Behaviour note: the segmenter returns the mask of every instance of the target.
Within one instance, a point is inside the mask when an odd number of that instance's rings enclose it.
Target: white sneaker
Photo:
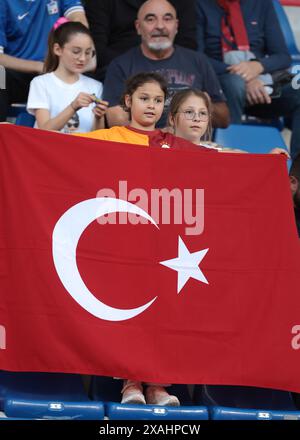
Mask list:
[[[147,404],[150,404],[164,406],[180,406],[180,404],[179,400],[176,396],[172,395],[171,395],[166,391],[164,387],[158,386],[148,386],[146,392],[146,398]]]
[[[140,382],[127,380],[124,384],[122,391],[122,398],[121,403],[124,404],[146,404],[145,398],[142,391],[142,386]]]

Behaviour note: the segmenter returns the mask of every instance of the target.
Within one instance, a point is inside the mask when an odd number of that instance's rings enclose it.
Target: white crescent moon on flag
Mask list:
[[[146,310],[158,297],[154,297],[149,303],[133,309],[120,309],[111,307],[102,302],[93,295],[89,290],[82,279],[77,266],[76,255],[77,246],[81,236],[86,228],[96,219],[106,214],[121,212],[125,212],[139,215],[147,219],[158,228],[154,219],[143,210],[137,206],[124,200],[113,198],[106,197],[100,198],[88,199],[73,206],[64,213],[57,222],[53,231],[52,242],[52,248],[54,264],[59,277],[65,288],[77,303],[87,311],[96,317],[104,320],[113,321],[121,321],[133,318]],[[101,279],[99,276],[99,284],[101,284]]]

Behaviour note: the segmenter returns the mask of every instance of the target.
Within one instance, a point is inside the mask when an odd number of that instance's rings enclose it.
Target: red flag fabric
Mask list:
[[[1,205],[0,228],[0,370],[68,372],[114,376],[154,382],[224,384],[248,385],[300,391],[299,379],[300,355],[297,339],[300,327],[299,262],[299,247],[285,159],[280,155],[216,154],[170,149],[159,149],[92,140],[15,126],[2,126],[0,133],[0,195]],[[163,197],[156,197],[159,189]]]
[[[226,15],[222,17],[221,23],[222,37],[222,47],[223,53],[236,49],[243,51],[249,51],[250,49],[249,41],[245,24],[241,9],[240,0],[218,0],[218,5],[226,11]]]

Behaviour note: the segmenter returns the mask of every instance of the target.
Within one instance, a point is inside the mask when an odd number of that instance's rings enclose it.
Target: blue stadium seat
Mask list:
[[[27,112],[26,107],[26,103],[22,104],[18,103],[14,103],[16,104],[12,104],[9,108],[8,115],[8,121],[16,124],[22,126],[33,127],[35,122],[35,117]]]
[[[297,47],[293,32],[291,27],[287,16],[284,9],[279,0],[273,0],[274,7],[277,14],[282,31],[288,48],[290,54],[292,58],[292,65],[296,65],[300,63],[300,53]]]
[[[192,401],[189,395],[187,385],[174,385],[167,390],[172,394],[175,394],[179,399],[181,403],[181,407],[172,407],[153,405],[144,405],[122,404],[120,403],[123,381],[105,377],[96,376],[92,378],[91,389],[91,397],[96,401],[100,401],[105,403],[106,414],[110,420],[208,420],[208,411],[206,407],[202,406],[193,406]]]
[[[80,375],[56,373],[24,373],[6,372],[2,371],[0,374],[0,411],[4,412],[5,416],[12,418],[49,419],[69,419],[102,420],[104,417],[104,405],[100,402],[92,402],[87,396],[84,390],[82,379]]]
[[[16,118],[16,125],[31,127],[33,127],[35,122],[35,118],[34,116],[30,114],[29,114],[26,110],[19,113]]]
[[[12,104],[11,104],[8,110],[8,117],[11,118],[15,118],[22,112],[26,111],[26,103],[14,103]]]
[[[215,129],[214,141],[225,147],[241,149],[253,153],[268,153],[272,148],[279,147],[288,150],[279,130],[273,127],[257,125],[237,125],[233,124],[225,129]]]
[[[205,385],[201,387],[196,386],[195,391],[195,400],[201,402],[209,407],[210,417],[214,420],[300,420],[300,412],[296,408],[290,392],[261,388],[238,386],[221,386],[215,385],[207,386]]]

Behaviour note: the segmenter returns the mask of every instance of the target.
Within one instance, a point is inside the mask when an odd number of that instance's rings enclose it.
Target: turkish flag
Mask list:
[[[26,128],[3,125],[0,132],[0,202],[0,370],[68,372],[114,376],[156,382],[248,385],[300,391],[299,379],[300,355],[296,338],[300,319],[300,299],[299,246],[285,159],[280,155],[223,154],[155,148],[92,140]]]

